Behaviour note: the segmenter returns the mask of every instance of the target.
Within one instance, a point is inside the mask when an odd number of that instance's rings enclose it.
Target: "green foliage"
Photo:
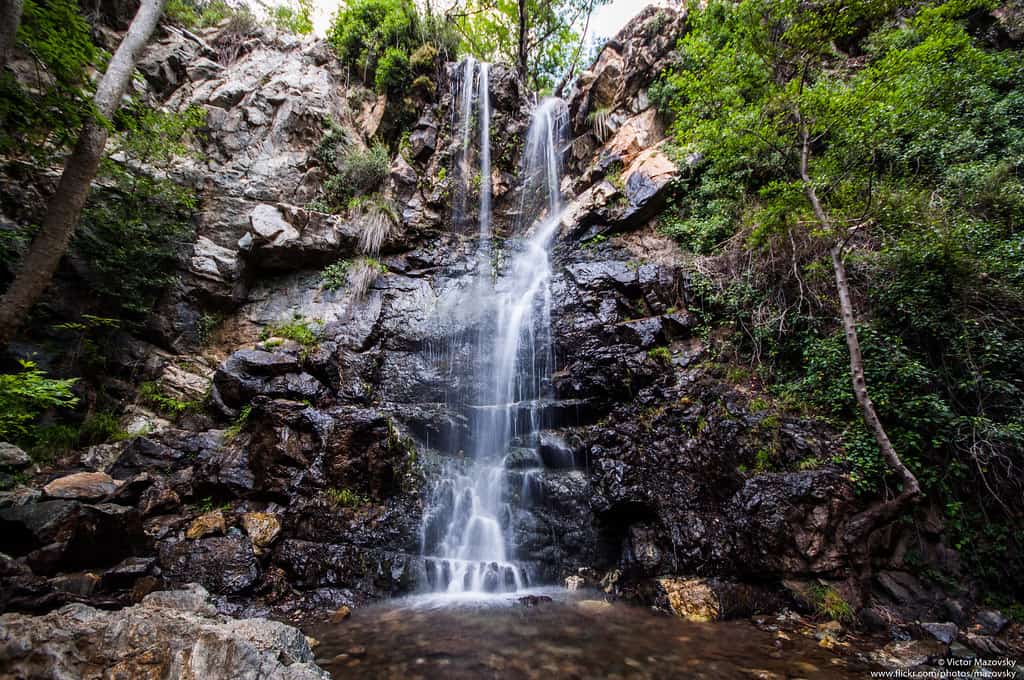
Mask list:
[[[289,4],[280,4],[272,6],[268,12],[271,24],[279,30],[299,35],[309,35],[313,30],[312,16],[313,4],[312,0],[297,0],[296,7]]]
[[[168,393],[159,382],[148,381],[141,384],[138,389],[138,398],[144,403],[154,408],[162,414],[172,417],[177,417],[189,412],[201,411],[204,405],[200,401],[182,400]]]
[[[413,0],[348,0],[335,14],[327,37],[342,62],[353,70],[353,74],[367,82],[373,82],[378,92],[402,92],[411,80],[414,72],[425,73],[428,52],[423,51],[428,44],[435,54],[440,53],[454,59],[457,40],[450,25],[443,18],[430,14],[420,14]],[[416,55],[414,66],[410,67],[410,55]]]
[[[235,19],[241,16],[243,22],[255,21],[248,7],[244,5],[233,5],[223,0],[168,0],[165,9],[165,16],[187,28],[209,28],[217,25],[226,19]],[[283,8],[293,11],[290,6],[282,5],[270,9],[270,20],[276,25],[276,14],[279,8]],[[303,8],[302,1],[300,0],[300,14]]]
[[[319,332],[313,328],[310,322],[300,316],[295,316],[292,320],[278,324],[272,324],[264,328],[261,333],[261,339],[265,340],[272,337],[278,337],[292,340],[307,348],[311,348],[317,346]]]
[[[252,410],[252,406],[247,404],[243,406],[230,426],[224,431],[224,441],[230,441],[237,437],[244,429],[251,415]]]
[[[647,357],[664,366],[671,366],[671,353],[668,348],[663,346],[650,349],[647,353]]]
[[[409,59],[409,66],[412,71],[419,75],[429,75],[436,70],[438,55],[438,49],[432,44],[427,43],[422,45],[413,52]]]
[[[77,379],[51,379],[31,361],[20,361],[22,371],[11,374],[0,374],[0,441],[17,441],[23,439],[30,434],[30,423],[46,409],[72,408],[79,399],[72,394],[71,389]]]
[[[581,36],[576,28],[583,24],[586,14],[609,0],[526,0],[525,7],[527,14],[527,83],[535,90],[548,92],[570,67],[580,45]],[[454,21],[462,40],[461,50],[482,60],[516,65],[518,58],[519,0],[467,0],[462,11],[454,14]]]
[[[1024,54],[988,44],[972,34],[968,24],[992,6],[983,2],[930,2],[906,16],[887,0],[813,5],[792,0],[713,2],[690,12],[691,31],[679,44],[679,59],[651,92],[655,104],[671,114],[674,149],[680,158],[699,153],[697,170],[679,184],[674,204],[659,219],[661,229],[693,252],[707,256],[694,283],[706,331],[715,326],[734,331],[716,345],[725,358],[752,363],[785,403],[827,416],[844,436],[843,462],[862,493],[875,495],[892,486],[876,445],[862,423],[850,385],[848,353],[837,320],[829,248],[840,237],[848,244],[847,267],[861,323],[859,330],[871,396],[896,449],[930,494],[951,509],[949,527],[972,571],[996,579],[1019,578],[1022,550],[1012,523],[1021,510],[1019,452],[1024,449],[1024,284],[1024,193],[1020,161],[1024,151]],[[830,232],[811,213],[800,174],[803,131],[808,134],[807,170],[834,226]]]
[[[342,507],[351,508],[368,505],[371,500],[367,497],[347,488],[338,489],[333,487],[326,489],[325,493],[332,502]]]
[[[336,291],[342,288],[346,285],[350,268],[352,263],[352,260],[341,260],[328,265],[321,271],[321,285],[325,290]]]
[[[0,152],[7,154],[27,155],[43,162],[57,156],[76,140],[83,123],[94,115],[91,99],[93,86],[89,76],[90,68],[100,66],[101,54],[92,41],[90,26],[81,13],[78,3],[73,0],[49,0],[45,2],[25,0],[17,37],[18,44],[30,54],[35,63],[37,78],[28,86],[21,86],[9,72],[0,73]]]
[[[137,104],[117,115],[118,133],[111,142],[99,175],[104,189],[94,192],[82,215],[71,250],[89,264],[88,276],[91,287],[116,309],[119,315],[130,320],[142,320],[149,314],[162,290],[175,280],[180,242],[189,240],[193,227],[190,219],[197,200],[192,191],[163,176],[151,176],[138,169],[144,165],[159,172],[171,169],[177,159],[188,152],[187,142],[205,122],[205,111],[197,106],[180,113],[163,112]]]
[[[323,158],[333,157],[335,172],[328,177],[324,184],[320,198],[321,206],[327,208],[326,212],[336,213],[349,208],[352,199],[372,192],[378,188],[386,177],[390,166],[390,154],[386,145],[378,142],[367,148],[354,144],[345,147],[341,152],[328,150],[328,146],[321,144]],[[329,131],[329,135],[336,134]]]
[[[839,593],[834,587],[819,585],[814,587],[811,596],[815,612],[821,617],[847,624],[853,623],[855,619],[853,608]]]
[[[400,92],[407,83],[411,73],[408,54],[398,48],[388,47],[377,63],[374,82],[377,91],[391,93]]]

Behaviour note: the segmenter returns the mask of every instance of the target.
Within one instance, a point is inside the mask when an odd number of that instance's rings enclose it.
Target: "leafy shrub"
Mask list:
[[[399,92],[408,81],[410,73],[409,58],[407,54],[398,48],[388,47],[378,62],[374,82],[377,92]]]
[[[248,404],[243,406],[230,426],[224,431],[224,441],[230,441],[239,436],[244,429],[251,415],[252,410],[252,406]]]
[[[424,69],[430,53],[423,48],[430,45],[435,52],[440,51],[453,58],[458,40],[451,26],[441,17],[429,14],[420,15],[413,0],[351,0],[338,10],[333,19],[327,38],[343,63],[365,82],[373,82],[379,92],[403,92],[413,72],[410,68],[410,55],[415,54],[416,73]]]
[[[390,165],[390,154],[386,145],[378,142],[368,148],[352,145],[336,156],[336,172],[325,181],[322,191],[322,200],[325,206],[329,207],[331,212],[340,212],[343,207],[348,207],[350,200],[354,197],[374,191],[386,178]]]
[[[84,122],[92,117],[91,95],[93,86],[88,74],[101,55],[92,40],[91,29],[75,0],[51,0],[44,2],[25,0],[17,35],[17,42],[32,55],[40,72],[46,75],[31,87],[22,86],[8,71],[0,74],[0,152],[30,155],[44,161],[58,155],[76,140]]]
[[[30,432],[29,424],[42,412],[51,408],[68,408],[74,406],[79,399],[72,394],[71,389],[77,379],[49,379],[32,361],[20,361],[22,372],[10,374],[0,374],[0,441],[16,441],[25,438]]]
[[[289,4],[279,4],[269,8],[269,18],[272,25],[279,30],[298,35],[306,35],[311,33],[313,29],[312,16],[312,0],[297,0],[297,8]]]
[[[165,178],[146,175],[137,168],[142,162],[159,170],[169,170],[178,158],[190,151],[187,142],[205,123],[205,111],[198,107],[192,107],[183,112],[164,112],[137,105],[119,113],[116,122],[120,132],[111,142],[111,155],[102,163],[100,176],[106,180],[103,191],[94,192],[82,215],[71,250],[88,263],[90,283],[95,290],[125,318],[139,320],[149,315],[161,291],[177,277],[177,260],[181,242],[187,240],[193,229],[191,218],[197,199],[191,190]]]
[[[435,70],[438,56],[438,50],[433,44],[425,43],[415,50],[409,58],[409,66],[413,73],[420,75],[429,75]]]
[[[245,6],[234,6],[223,0],[168,0],[165,10],[165,16],[187,28],[207,28],[215,26],[226,19],[241,15],[245,15],[252,19],[251,11]]]
[[[166,393],[165,389],[157,382],[143,382],[138,388],[138,396],[141,401],[167,416],[177,417],[191,411],[199,411],[204,407],[200,401],[185,401]]]
[[[342,288],[346,285],[351,264],[351,260],[341,260],[328,265],[321,271],[321,285],[325,290],[336,291]]]
[[[657,347],[651,349],[647,352],[647,356],[651,359],[665,366],[669,366],[671,363],[671,353],[667,347]]]

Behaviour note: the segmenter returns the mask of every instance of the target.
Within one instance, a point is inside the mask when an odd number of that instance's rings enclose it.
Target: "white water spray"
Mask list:
[[[550,337],[550,245],[561,221],[560,161],[565,145],[567,115],[565,103],[556,99],[545,100],[535,110],[527,136],[521,172],[522,202],[516,234],[527,231],[527,238],[507,269],[491,286],[490,159],[489,65],[479,64],[478,99],[480,126],[480,228],[477,302],[484,311],[482,327],[475,336],[476,374],[472,376],[477,389],[471,404],[465,404],[472,431],[472,459],[462,462],[457,451],[432,491],[424,524],[423,545],[428,580],[432,590],[451,593],[510,592],[528,586],[529,576],[512,555],[508,539],[514,513],[509,504],[504,460],[512,445],[535,447],[542,422],[541,406],[554,366]],[[461,79],[467,81],[468,66]]]

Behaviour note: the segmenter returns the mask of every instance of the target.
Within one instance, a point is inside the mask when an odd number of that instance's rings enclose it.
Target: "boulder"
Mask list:
[[[357,252],[360,230],[358,226],[339,217],[284,204],[256,204],[249,213],[249,228],[238,242],[239,249],[245,251],[247,264],[263,270],[292,270],[300,268],[319,267],[339,259],[353,256]]]
[[[937,640],[945,644],[950,644],[957,638],[958,630],[957,626],[953,623],[924,622],[920,624],[922,629]]]
[[[29,564],[37,574],[48,575],[58,572],[113,564],[128,556],[141,552],[149,542],[142,529],[138,514],[134,509],[108,503],[95,505],[84,504],[74,500],[59,499],[28,503],[0,510],[0,551],[16,556],[25,556]]]
[[[214,377],[214,400],[232,411],[250,403],[257,396],[277,397],[286,399],[315,401],[321,397],[326,389],[316,378],[302,370],[300,357],[297,353],[285,351],[241,350],[231,355],[218,369]]]
[[[221,510],[215,510],[197,517],[190,525],[186,532],[186,537],[191,540],[202,538],[209,535],[216,534],[222,535],[226,532],[225,519]]]
[[[51,498],[72,499],[84,501],[93,501],[101,499],[116,491],[119,484],[107,474],[102,472],[82,472],[61,477],[50,482],[43,487],[44,494]]]
[[[274,514],[262,512],[249,512],[242,515],[242,525],[251,540],[255,554],[260,555],[264,554],[281,532],[281,524],[279,520]]]
[[[40,617],[12,614],[0,615],[0,665],[14,677],[44,677],[59,680],[106,677],[229,680],[258,677],[276,680],[326,680],[330,676],[316,666],[310,646],[301,631],[282,623],[261,619],[227,619],[215,615],[204,591],[198,588],[176,593],[151,593],[140,604],[117,611],[104,611],[74,603]]]
[[[12,444],[4,442],[0,442],[0,467],[21,468],[27,467],[31,464],[31,460],[26,452]]]
[[[758,586],[714,578],[693,578],[663,577],[656,579],[657,594],[655,602],[668,609],[681,618],[696,622],[707,622],[749,616],[756,613],[773,611],[781,605],[779,596]]]
[[[235,595],[246,591],[256,583],[259,575],[259,568],[249,540],[237,530],[232,530],[228,535],[181,541],[165,540],[159,545],[159,562],[166,576],[175,582],[181,583],[197,581],[213,592],[219,594]]]

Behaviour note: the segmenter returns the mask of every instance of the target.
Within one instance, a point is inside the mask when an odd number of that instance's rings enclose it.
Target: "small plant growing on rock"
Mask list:
[[[271,324],[262,330],[260,337],[263,341],[273,337],[278,337],[292,340],[307,348],[314,347],[318,341],[318,332],[311,327],[310,322],[300,316],[295,316],[291,321],[280,324]]]
[[[854,613],[851,606],[839,593],[834,587],[819,585],[812,591],[811,595],[816,613],[820,616],[843,623],[851,623],[854,619]]]
[[[323,289],[330,291],[335,291],[344,287],[347,283],[352,260],[340,260],[325,267],[321,272],[321,285]]]
[[[364,257],[356,261],[352,268],[349,278],[349,282],[353,296],[357,300],[363,299],[380,274],[386,272],[387,268],[380,262],[372,257]]]
[[[240,411],[238,415],[224,433],[224,441],[229,442],[238,436],[244,429],[251,415],[252,409],[252,405],[245,405]]]
[[[338,489],[332,487],[325,490],[325,493],[331,501],[337,505],[344,507],[357,507],[369,504],[370,499],[347,488]]]
[[[202,409],[202,403],[197,401],[185,401],[166,393],[162,385],[157,382],[150,381],[142,383],[139,387],[138,396],[140,401],[154,408],[162,414],[173,417],[178,417],[189,411],[198,411]]]
[[[663,346],[650,349],[647,353],[647,357],[665,366],[669,366],[671,363],[671,351],[666,347]]]
[[[360,198],[349,203],[349,211],[361,220],[362,226],[359,242],[359,249],[362,253],[373,256],[378,254],[383,244],[399,222],[399,218],[394,206],[388,201],[374,194],[374,196]]]

